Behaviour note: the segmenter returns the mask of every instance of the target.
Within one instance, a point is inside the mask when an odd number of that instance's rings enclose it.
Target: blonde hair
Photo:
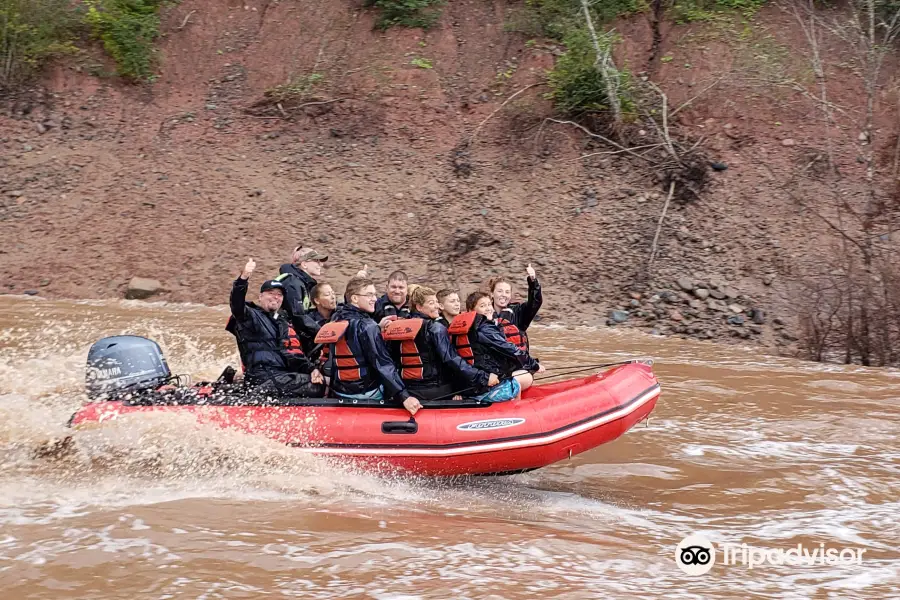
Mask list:
[[[432,288],[422,285],[416,285],[409,293],[409,307],[411,311],[416,311],[418,307],[422,307],[429,296],[435,296],[436,292]]]

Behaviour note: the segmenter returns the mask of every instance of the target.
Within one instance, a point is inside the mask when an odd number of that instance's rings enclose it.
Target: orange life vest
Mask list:
[[[287,335],[283,343],[288,354],[301,356],[304,354],[300,340],[296,332],[291,324],[288,324]]]
[[[524,352],[529,352],[529,344],[527,334],[523,331],[519,329],[516,325],[504,318],[498,317],[496,321],[497,325],[499,325],[507,340]]]
[[[324,324],[315,337],[314,342],[320,344],[334,345],[335,376],[338,380],[347,382],[358,381],[362,379],[362,374],[359,363],[350,348],[345,338],[346,331],[349,325],[349,321],[337,321]]]
[[[471,311],[472,312],[462,313],[456,316],[448,329],[452,341],[459,355],[470,365],[474,365],[474,353],[470,337],[475,334],[472,330],[478,313]]]
[[[401,319],[390,323],[383,331],[383,338],[388,341],[400,341],[400,354],[401,376],[402,380],[414,380],[419,381],[424,379],[424,370],[425,362],[421,351],[417,342],[420,332],[425,333],[422,328],[424,321],[420,317],[410,319]],[[424,339],[418,339],[419,343],[424,344]]]

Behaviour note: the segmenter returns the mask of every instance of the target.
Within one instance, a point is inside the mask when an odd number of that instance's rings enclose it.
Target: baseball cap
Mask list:
[[[302,248],[298,257],[297,262],[309,261],[316,260],[314,261],[326,262],[328,258],[328,254],[322,254],[313,249],[309,248],[304,248],[303,250]]]
[[[265,281],[261,286],[260,290],[260,294],[269,290],[280,290],[283,296],[285,291],[285,287],[282,282],[278,280],[273,279]]]

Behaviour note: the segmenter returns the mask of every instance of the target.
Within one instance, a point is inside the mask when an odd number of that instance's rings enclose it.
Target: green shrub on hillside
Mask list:
[[[155,60],[154,40],[160,35],[159,8],[164,0],[86,0],[89,9],[85,19],[91,26],[96,37],[101,40],[105,49],[116,62],[118,75],[136,81],[151,79]]]
[[[676,22],[682,23],[704,21],[713,21],[717,15],[729,12],[738,12],[748,18],[758,11],[769,0],[676,0],[673,4],[672,15]]]
[[[299,76],[293,78],[287,83],[279,85],[266,91],[265,95],[276,102],[284,102],[292,100],[302,100],[310,96],[316,87],[324,82],[324,76],[319,73],[312,73],[307,75]]]
[[[440,16],[440,7],[444,0],[366,0],[364,6],[373,6],[380,9],[380,15],[376,25],[379,29],[385,30],[395,26],[428,29],[436,23]]]
[[[568,51],[557,59],[554,69],[548,75],[548,82],[552,90],[550,96],[558,108],[567,113],[576,114],[588,112],[602,112],[610,109],[606,83],[601,73],[595,66],[596,54],[587,31],[582,28],[571,32],[563,39]],[[634,104],[631,98],[631,88],[630,75],[627,70],[620,70],[618,83],[619,97],[623,114],[628,115],[634,112]],[[600,43],[608,46],[614,42],[610,35],[600,38]]]
[[[78,51],[72,42],[78,27],[78,20],[69,0],[0,0],[0,89],[19,84],[39,68],[44,60],[51,56]]]
[[[526,9],[522,15],[509,25],[508,29],[517,30],[531,36],[541,36],[561,41],[574,29],[582,27],[584,22],[580,0],[526,0]],[[646,0],[594,0],[590,3],[592,16],[596,26],[612,21],[617,17],[638,12],[646,8]]]

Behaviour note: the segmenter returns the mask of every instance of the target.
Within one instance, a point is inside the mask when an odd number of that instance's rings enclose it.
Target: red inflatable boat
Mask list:
[[[659,385],[649,365],[634,361],[582,379],[532,386],[519,401],[483,405],[443,403],[420,410],[413,420],[405,410],[375,406],[355,406],[333,399],[299,399],[267,405],[197,403],[159,404],[122,401],[95,402],[86,406],[74,415],[70,424],[76,427],[95,425],[125,414],[158,411],[191,412],[202,421],[263,436],[294,447],[299,451],[350,460],[370,468],[398,470],[427,475],[510,474],[544,467],[614,440],[651,414],[660,393]]]

